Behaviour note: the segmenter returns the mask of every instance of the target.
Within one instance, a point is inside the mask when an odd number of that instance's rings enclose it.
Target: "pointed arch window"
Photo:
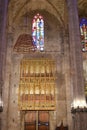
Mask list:
[[[80,21],[80,25],[81,39],[82,47],[82,51],[85,52],[87,51],[87,19],[86,18],[82,18]]]
[[[32,22],[32,34],[33,44],[36,46],[37,50],[43,51],[44,49],[44,22],[43,15],[42,17],[39,13],[35,15]]]

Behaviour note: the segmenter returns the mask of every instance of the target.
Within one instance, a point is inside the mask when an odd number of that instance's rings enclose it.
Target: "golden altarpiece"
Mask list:
[[[20,77],[19,88],[18,101],[19,109],[22,110],[55,110],[56,105],[55,104],[55,78],[56,80],[55,71],[56,69],[54,60],[44,59],[23,59],[20,64]]]
[[[24,118],[23,124],[23,128],[26,130],[30,130],[28,129],[35,130],[45,130],[43,129],[49,130],[49,111],[55,111],[56,109],[56,99],[55,95],[56,77],[56,70],[55,61],[51,59],[47,59],[41,58],[43,59],[22,59],[20,63],[20,78],[19,82],[18,97],[18,102],[19,110],[21,111]]]

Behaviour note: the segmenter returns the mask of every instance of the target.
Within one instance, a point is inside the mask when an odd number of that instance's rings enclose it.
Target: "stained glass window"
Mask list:
[[[37,50],[43,51],[44,49],[44,21],[42,16],[38,13],[38,14],[34,16],[32,23],[32,35],[33,43],[37,48]]]
[[[82,18],[80,22],[80,28],[81,36],[82,50],[83,52],[87,51],[87,19],[86,18]]]

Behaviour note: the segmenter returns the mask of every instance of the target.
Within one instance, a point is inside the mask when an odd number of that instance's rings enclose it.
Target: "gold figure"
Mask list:
[[[19,109],[22,110],[55,110],[55,70],[55,62],[53,60],[45,59],[39,59],[31,60],[33,59],[27,60],[29,59],[23,59],[21,63],[20,64],[20,79],[18,95],[18,99]]]

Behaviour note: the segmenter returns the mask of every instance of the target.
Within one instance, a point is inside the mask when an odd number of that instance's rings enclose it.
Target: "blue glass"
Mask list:
[[[87,51],[87,19],[86,18],[82,18],[80,21],[80,28],[81,36],[82,50],[83,52]]]
[[[83,26],[84,23],[87,27],[87,19],[86,18],[82,18],[80,21],[80,26]]]
[[[44,46],[44,21],[42,16],[38,14],[34,16],[32,24],[32,34],[33,44],[37,46],[37,48],[42,48],[43,50]]]

